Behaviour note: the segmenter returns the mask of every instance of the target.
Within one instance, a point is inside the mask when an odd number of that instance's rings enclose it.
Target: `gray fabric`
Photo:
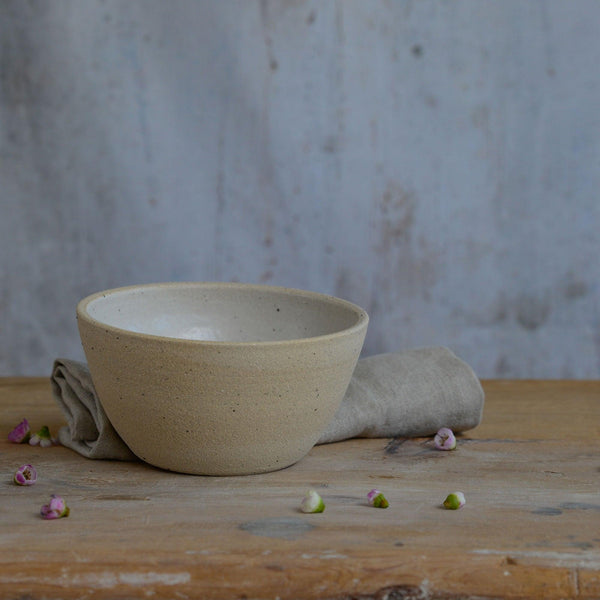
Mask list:
[[[480,423],[484,404],[484,394],[478,379],[470,367],[445,347],[433,347],[373,356],[359,360],[346,394],[338,411],[317,444],[322,444],[357,437],[412,437],[432,435],[441,427],[449,427],[457,432],[473,428]],[[88,367],[83,363],[66,359],[56,359],[51,379],[54,398],[67,418],[67,425],[58,432],[62,444],[89,458],[136,460],[134,456],[112,427],[96,395]]]
[[[432,435],[441,427],[449,427],[456,432],[468,430],[478,425],[481,420],[484,402],[484,394],[478,379],[470,367],[449,350],[441,346],[373,356],[359,360],[343,401],[334,418],[320,439],[319,443],[331,442],[356,437],[412,437]]]
[[[66,418],[68,424],[59,430],[58,438],[61,444],[74,450],[85,457],[95,459],[136,460],[136,456],[132,453],[116,432],[107,417],[97,397],[87,365],[81,362],[65,359],[57,359],[54,363],[51,379],[53,395]]]

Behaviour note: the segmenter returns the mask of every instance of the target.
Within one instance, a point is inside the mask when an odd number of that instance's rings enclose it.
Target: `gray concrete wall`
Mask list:
[[[0,374],[48,374],[54,356],[82,357],[74,315],[76,302],[89,293],[124,284],[174,280],[239,280],[305,288],[338,295],[361,304],[372,315],[365,354],[436,344],[449,345],[484,377],[600,377],[599,239],[600,211],[600,3],[595,0],[320,1],[2,0],[0,4]]]

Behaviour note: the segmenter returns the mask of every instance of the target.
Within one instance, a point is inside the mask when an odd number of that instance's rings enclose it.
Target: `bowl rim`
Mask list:
[[[348,336],[368,326],[369,320],[368,313],[355,303],[324,293],[290,287],[237,282],[199,281],[186,281],[182,282],[163,282],[136,284],[111,288],[92,293],[79,301],[76,308],[76,316],[78,320],[83,320],[94,326],[102,328],[106,331],[131,336],[135,338],[150,340],[175,342],[181,345],[232,347],[250,347],[255,346],[266,347],[331,340]],[[260,291],[271,291],[304,297],[346,307],[355,313],[357,318],[356,323],[346,328],[331,333],[315,336],[277,340],[238,341],[228,340],[210,340],[190,339],[139,332],[114,326],[94,318],[88,313],[87,308],[94,300],[110,295],[140,289],[165,288],[186,288],[188,287],[223,288],[240,289]]]

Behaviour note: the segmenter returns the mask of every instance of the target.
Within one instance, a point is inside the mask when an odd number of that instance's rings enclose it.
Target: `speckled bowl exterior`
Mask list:
[[[178,472],[206,475],[243,475],[277,470],[295,463],[307,454],[334,415],[344,395],[360,353],[368,325],[368,317],[364,310],[348,302],[318,293],[268,286],[231,283],[167,283],[125,287],[98,293],[83,299],[77,306],[78,327],[96,391],[110,421],[124,441],[139,458],[155,466]]]

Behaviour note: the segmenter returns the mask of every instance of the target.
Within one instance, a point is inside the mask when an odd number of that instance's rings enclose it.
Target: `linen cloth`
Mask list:
[[[440,427],[448,427],[457,432],[468,430],[480,424],[484,405],[484,392],[477,377],[470,366],[445,347],[431,347],[377,355],[359,360],[339,409],[317,443],[322,444],[358,437],[368,438],[391,437],[415,437],[433,435]],[[67,359],[57,359],[54,363],[51,378],[53,396],[66,418],[67,425],[61,428],[58,436],[61,443],[89,459],[137,460],[135,456],[121,439],[106,416],[95,390],[89,370],[85,363]]]

